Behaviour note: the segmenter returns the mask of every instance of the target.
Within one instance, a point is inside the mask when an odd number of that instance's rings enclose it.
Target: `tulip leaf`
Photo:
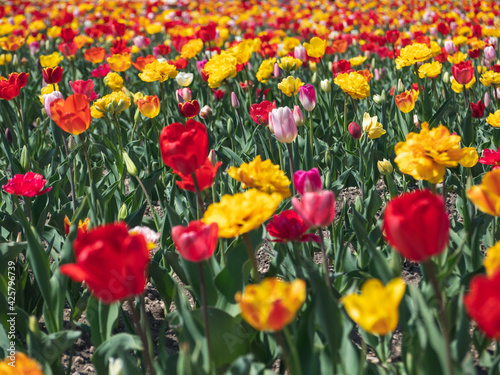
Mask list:
[[[452,109],[453,108],[449,106],[451,101],[452,101],[453,96],[449,96],[441,105],[437,111],[431,117],[428,122],[429,124],[429,128],[436,126],[434,125],[438,125],[442,118],[446,113]]]
[[[97,372],[100,375],[105,375],[109,374],[109,363],[111,358],[119,358],[124,361],[123,372],[124,375],[136,375],[141,373],[136,363],[128,353],[131,351],[141,351],[143,348],[138,336],[125,333],[120,333],[113,336],[98,346],[92,359]]]
[[[148,274],[152,278],[154,285],[158,291],[166,307],[169,308],[172,301],[175,289],[175,281],[171,277],[166,269],[157,262],[153,260],[149,265]]]
[[[27,242],[15,242],[11,241],[9,242],[0,243],[0,274],[4,274],[8,266],[8,262],[13,260],[23,251],[27,248]]]

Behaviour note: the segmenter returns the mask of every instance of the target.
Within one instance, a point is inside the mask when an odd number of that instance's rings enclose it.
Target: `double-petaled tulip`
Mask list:
[[[19,196],[32,197],[44,194],[51,190],[51,187],[43,188],[47,181],[41,175],[30,171],[23,175],[19,174],[15,175],[12,179],[9,179],[7,184],[2,186],[5,192],[15,195]]]
[[[476,103],[470,102],[470,106],[472,113],[472,117],[475,118],[481,118],[484,116],[485,104],[480,101],[482,100],[480,100]]]
[[[42,72],[43,72],[43,80],[48,84],[56,84],[60,82],[61,81],[64,68],[57,66],[54,68],[44,68]]]
[[[50,112],[55,123],[63,130],[74,135],[77,135],[85,131],[89,128],[92,118],[90,112],[89,102],[87,96],[80,94],[73,94],[65,100],[59,99],[54,100],[50,105]]]
[[[154,95],[155,96],[147,96],[136,100],[136,104],[139,110],[145,117],[152,118],[156,117],[160,111],[160,104],[158,96]]]
[[[10,101],[18,96],[20,92],[20,89],[26,86],[27,81],[29,77],[29,73],[10,73],[8,80],[0,80],[0,98]]]
[[[315,91],[314,87],[310,84],[306,84],[306,85],[300,87],[299,90],[299,99],[301,103],[305,110],[309,112],[313,110],[315,108],[316,102]]]
[[[385,210],[383,228],[387,240],[392,247],[405,257],[414,261],[421,262],[434,255],[438,255],[446,248],[449,238],[449,220],[444,201],[441,195],[434,194],[428,190],[422,191],[418,190],[410,193],[406,193],[391,200],[388,204]]]
[[[199,112],[200,108],[199,103],[197,100],[190,100],[192,101],[182,102],[178,103],[178,107],[181,114],[183,116],[187,118],[192,118],[196,116]]]
[[[48,94],[44,94],[42,98],[43,102],[44,108],[48,116],[48,117],[52,119],[52,115],[51,113],[50,106],[53,101],[57,99],[64,99],[63,94],[58,91],[54,91]]]
[[[243,293],[237,292],[234,298],[240,307],[243,319],[250,325],[257,330],[262,331],[279,331],[294,320],[296,315],[306,298],[306,284],[303,280],[297,279],[289,283],[274,277],[265,279],[259,284],[250,284],[246,286]]]
[[[404,113],[408,113],[412,111],[414,109],[416,100],[418,96],[418,92],[417,92],[413,90],[409,90],[411,91],[406,91],[400,94],[395,97],[395,102],[400,111]]]
[[[222,164],[222,162],[212,162],[208,157],[204,164],[195,170],[196,179],[198,184],[199,189],[202,191],[211,187],[213,184],[218,169]],[[193,180],[192,175],[188,175],[177,172],[182,181],[176,181],[176,183],[179,188],[193,192],[196,192],[196,188]]]
[[[271,130],[279,141],[285,143],[292,143],[295,139],[297,137],[298,131],[291,109],[287,107],[280,107],[282,108],[273,109],[269,114],[269,126]]]
[[[107,51],[103,48],[99,47],[95,47],[93,48],[87,49],[84,54],[84,59],[92,63],[101,63],[104,59],[106,52]]]
[[[187,102],[192,100],[192,94],[190,89],[186,87],[184,88],[183,88],[176,90],[176,98],[178,102],[183,102],[181,101]]]
[[[77,237],[73,244],[76,263],[62,265],[60,269],[61,273],[78,282],[85,282],[92,293],[98,300],[108,304],[143,293],[146,285],[146,273],[149,260],[149,250],[145,237],[139,233],[133,234],[129,232],[125,223],[114,223],[96,227],[86,234]]]
[[[322,189],[322,183],[321,178],[319,172],[317,168],[312,168],[311,170],[307,171],[300,170],[295,172],[293,176],[293,180],[295,188],[300,195],[302,195],[307,192],[320,192]]]
[[[465,85],[471,82],[474,77],[474,68],[472,65],[470,60],[468,60],[464,62],[463,61],[458,64],[453,65],[452,68],[452,73],[454,78],[457,82],[458,83],[462,85]]]
[[[99,96],[99,94],[96,94],[94,90],[94,82],[90,79],[85,81],[83,80],[77,80],[73,82],[71,80],[69,83],[72,90],[74,94],[81,94],[87,96],[88,100],[92,101],[96,100]]]
[[[317,235],[305,233],[310,229],[304,222],[300,215],[298,215],[294,210],[286,210],[275,216],[268,223],[266,228],[270,236],[274,238],[273,242],[286,242],[291,241],[306,242],[310,240],[318,243],[320,239]]]
[[[273,101],[272,103],[266,100],[264,102],[252,104],[250,107],[250,116],[257,124],[265,126],[269,125],[269,116],[272,110],[276,108],[276,103]]]
[[[335,196],[332,191],[325,190],[317,192],[304,192],[300,200],[294,196],[291,201],[294,210],[303,218],[305,224],[310,228],[319,228],[327,226],[331,224],[335,217]]]
[[[188,120],[185,125],[178,123],[173,123],[167,126],[162,130],[159,141],[163,162],[174,170],[183,174],[189,175],[206,162],[208,151],[208,137],[206,127],[201,123],[194,120]]]
[[[184,227],[180,225],[173,227],[171,233],[174,244],[180,255],[185,259],[191,262],[200,262],[210,258],[214,252],[218,239],[218,227],[217,223],[206,224],[201,221],[191,221],[187,227]]]

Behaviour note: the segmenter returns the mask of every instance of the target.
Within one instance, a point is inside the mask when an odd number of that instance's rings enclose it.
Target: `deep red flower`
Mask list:
[[[196,36],[204,42],[206,42],[214,40],[216,36],[216,28],[217,24],[214,22],[210,22],[209,24],[205,26],[201,26],[199,30],[196,32]]]
[[[385,210],[383,228],[386,238],[390,245],[405,257],[414,261],[421,262],[432,256],[440,253],[446,248],[449,238],[449,220],[445,205],[442,196],[433,193],[428,190],[417,190],[410,193],[406,193],[391,200],[388,204]]]
[[[88,100],[92,101],[96,100],[99,96],[99,94],[96,94],[94,90],[94,82],[90,79],[86,81],[82,80],[77,80],[73,82],[71,80],[69,83],[72,90],[74,94],[81,94],[87,96]]]
[[[346,60],[340,60],[336,62],[333,62],[332,67],[332,71],[334,75],[335,76],[337,76],[339,74],[344,73],[350,70],[351,69],[351,65],[350,61]]]
[[[126,31],[127,26],[123,23],[113,20],[112,25],[111,23],[111,28],[114,35],[120,37],[124,36]]]
[[[444,35],[448,35],[450,32],[450,28],[446,23],[442,22],[440,22],[437,27],[438,32],[439,32]]]
[[[110,51],[111,55],[118,54],[128,54],[131,52],[131,48],[127,48],[127,41],[123,39],[117,39],[113,42],[113,46],[110,49]]]
[[[77,237],[73,244],[76,263],[61,265],[60,271],[75,281],[80,282],[84,281],[97,299],[108,304],[143,293],[146,285],[146,273],[149,260],[149,252],[146,240],[141,233],[130,234],[125,223],[120,223],[107,224],[94,228],[86,234]]]
[[[50,187],[43,189],[43,188],[47,181],[41,175],[30,171],[23,175],[19,174],[15,175],[12,179],[9,179],[7,184],[2,186],[5,192],[15,195],[20,196],[31,197],[41,195],[46,193],[52,189]]]
[[[270,88],[264,89],[257,88],[256,93],[256,98],[258,101],[261,97],[263,101],[264,100],[266,99],[268,94],[270,90]]]
[[[178,123],[173,123],[167,126],[162,130],[159,141],[163,162],[174,170],[188,176],[205,163],[208,152],[208,137],[205,125],[190,118],[185,125]]]
[[[221,101],[224,97],[226,91],[220,90],[219,89],[217,90],[212,89],[213,92],[217,101]],[[202,76],[203,78],[203,75]]]
[[[276,108],[276,104],[274,100],[273,103],[266,100],[260,103],[255,103],[250,106],[250,115],[254,122],[260,125],[267,126],[269,123],[269,114],[272,110]]]
[[[294,210],[286,210],[275,216],[268,223],[266,228],[270,236],[275,238],[272,242],[285,242],[292,241],[305,242],[310,241],[319,242],[320,240],[319,236],[312,234],[305,234],[309,229],[301,217]]]
[[[187,227],[184,227],[180,225],[173,227],[171,233],[174,244],[180,255],[185,259],[191,262],[200,262],[211,257],[217,244],[218,236],[218,223],[206,224],[201,221],[191,221]]]
[[[482,36],[482,26],[478,24],[476,24],[472,26],[473,37],[474,36],[480,39]]]
[[[442,63],[446,62],[448,57],[448,54],[444,48],[443,46],[441,49],[441,54],[434,56],[435,61]]]
[[[189,61],[186,59],[180,57],[174,60],[169,60],[168,63],[175,66],[177,70],[181,70],[187,67],[187,65]]]
[[[496,151],[491,149],[484,149],[482,155],[482,156],[478,161],[483,164],[493,166],[492,170],[493,169],[495,169],[500,168],[500,150]]]
[[[472,65],[470,60],[468,60],[464,62],[461,62],[452,66],[452,73],[454,78],[457,82],[458,83],[462,85],[465,85],[471,82],[474,76],[474,68]]]
[[[217,173],[218,169],[222,164],[220,161],[213,165],[208,157],[204,164],[195,170],[196,177],[200,190],[202,191],[211,187]],[[193,180],[191,175],[182,174],[177,172],[181,179],[181,181],[176,181],[176,183],[179,188],[193,192],[196,192]]]
[[[157,55],[165,56],[171,53],[171,49],[169,46],[162,44],[159,45],[153,48],[154,54]]]
[[[0,99],[11,100],[19,95],[21,89],[26,85],[30,73],[11,73],[8,80],[0,80]]]
[[[187,118],[192,118],[196,116],[199,112],[200,108],[199,103],[197,100],[192,100],[190,101],[182,102],[178,103],[178,107],[181,114],[183,116]]]
[[[65,43],[69,43],[73,42],[73,40],[77,34],[79,33],[70,28],[63,28],[61,31],[60,36],[63,40]]]
[[[392,30],[388,30],[386,33],[386,38],[389,44],[395,44],[399,38],[399,31],[396,29]]]
[[[467,53],[470,58],[472,59],[476,59],[480,57],[481,53],[481,49],[480,48],[477,48],[473,49],[468,49]]]
[[[92,76],[96,78],[102,78],[106,76],[110,71],[110,69],[109,65],[105,64],[102,64],[92,71]]]
[[[470,317],[474,320],[482,331],[490,338],[496,340],[500,340],[500,273],[498,270],[493,276],[489,277],[482,275],[475,276],[470,283],[470,290],[464,297],[464,304]]]
[[[57,66],[54,68],[44,68],[42,72],[43,72],[43,80],[48,84],[56,84],[60,82],[61,81],[64,68],[60,67],[61,66]]]
[[[475,118],[482,118],[484,114],[485,106],[485,104],[480,101],[482,100],[479,100],[476,104],[471,101],[470,103],[470,107],[472,112],[472,117]]]

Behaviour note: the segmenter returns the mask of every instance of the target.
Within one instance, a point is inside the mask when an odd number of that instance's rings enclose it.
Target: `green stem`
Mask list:
[[[156,211],[155,211],[150,198],[145,187],[142,182],[138,176],[135,176],[144,193],[154,219],[156,230],[159,231],[161,227],[160,228],[160,223],[159,223]]]
[[[334,295],[332,286],[329,275],[329,265],[328,258],[326,253],[326,249],[324,241],[323,234],[321,228],[319,230],[320,243],[322,255],[322,261],[324,272],[325,283],[328,289],[331,293],[333,295]]]
[[[347,104],[348,98],[346,93],[344,103],[344,114],[343,133],[346,134],[348,129],[347,126]]]
[[[195,172],[191,172],[191,176],[193,180],[193,183],[195,187],[196,196],[197,196],[198,205],[199,217],[203,217],[204,213],[204,203],[202,194]]]
[[[286,144],[287,148],[289,157],[290,171],[291,176],[291,180],[293,180],[294,170],[292,151],[292,148],[290,143],[288,143]],[[293,195],[295,195],[295,187],[292,183]]]
[[[13,101],[18,111],[19,119],[20,126],[24,142],[26,146],[28,159],[28,165],[30,166],[31,164],[30,153],[28,140],[25,127],[24,126],[24,120],[21,109],[15,98],[14,97]]]
[[[309,112],[310,126],[310,130],[309,132],[311,152],[311,168],[313,168],[314,164],[314,148],[313,129],[313,124],[312,115],[312,111]]]
[[[79,137],[82,144],[82,147],[84,151],[87,167],[88,168],[89,178],[90,185],[91,185],[93,180],[92,175],[92,170],[89,156],[87,148],[85,144],[84,138],[82,134],[79,134]]]
[[[260,282],[261,279],[258,270],[257,263],[254,251],[251,242],[248,232],[243,234],[243,239],[246,246],[247,252],[252,265],[253,270],[252,274],[253,273],[252,277],[255,283],[256,282]]]
[[[76,210],[76,193],[74,181],[73,167],[73,163],[70,163],[69,167],[69,171],[70,179],[69,177],[72,196],[72,202],[73,214]],[[67,140],[65,135],[63,134],[62,139],[63,137],[63,143],[65,150],[66,156],[69,160],[69,150]]]
[[[117,133],[119,144],[120,150],[120,154],[121,156],[124,150],[122,138],[121,129],[118,119],[115,113],[112,116],[114,122],[117,129]]]
[[[206,291],[204,274],[202,262],[199,262],[198,265],[200,277],[200,284],[202,299],[202,306],[204,325],[205,336],[207,341],[208,358],[209,364],[209,374],[213,373],[212,372],[212,367],[211,344],[209,326],[208,314],[207,303]]]
[[[281,335],[278,331],[276,334],[279,343],[282,348],[284,358],[289,370],[291,375],[301,375],[302,373],[298,354],[297,349],[293,343],[288,327],[285,326],[282,331],[284,334],[287,343],[290,350],[290,356],[288,356],[286,348],[281,337]]]
[[[25,202],[28,213],[28,216],[30,225],[33,225],[33,221],[32,212],[33,212],[32,208],[31,197],[29,197],[25,196]]]

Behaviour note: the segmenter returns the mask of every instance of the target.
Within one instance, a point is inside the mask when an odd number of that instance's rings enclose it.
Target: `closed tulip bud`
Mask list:
[[[236,109],[240,108],[240,103],[234,91],[233,93],[232,91],[231,96],[231,104],[234,109]]]
[[[297,136],[298,132],[296,124],[293,115],[292,111],[287,107],[282,107],[280,108],[273,109],[269,115],[269,126],[271,130],[275,135],[278,141],[285,143],[292,143]]]
[[[205,105],[200,111],[200,117],[203,119],[207,119],[211,117],[213,113],[212,109],[207,105]]]
[[[486,92],[484,96],[484,103],[485,107],[489,107],[491,104],[491,100],[489,94]]]
[[[319,172],[317,168],[312,168],[311,170],[307,171],[300,170],[294,173],[293,178],[293,182],[296,189],[299,194],[302,195],[307,192],[320,192],[322,189],[322,183],[321,178]]]
[[[379,81],[380,79],[380,74],[379,69],[375,68],[374,71],[374,77],[376,81]]]
[[[495,60],[497,56],[496,57],[496,52],[494,47],[492,46],[488,46],[484,48],[484,55],[485,59],[491,62]]]
[[[276,63],[274,64],[273,73],[274,77],[276,78],[280,77],[281,73],[280,75],[280,69],[278,63]]]
[[[310,84],[306,84],[306,85],[300,87],[299,90],[299,99],[301,103],[305,110],[309,112],[313,110],[314,109],[316,104],[315,91],[314,87]]]
[[[328,63],[328,71],[332,71],[333,67],[333,63],[334,62],[330,61]]]
[[[211,149],[209,152],[209,157],[208,155],[211,164],[215,167],[217,163],[217,157],[216,153],[214,149]]]
[[[327,93],[331,92],[331,85],[329,80],[327,79],[321,81],[320,86],[323,92]]]
[[[41,331],[39,326],[37,317],[34,315],[30,315],[29,319],[29,323],[28,326],[30,331],[36,336],[41,338]]]
[[[393,171],[393,167],[391,163],[391,162],[386,159],[381,160],[383,161],[378,161],[377,164],[378,169],[381,174],[387,175],[392,173]]]
[[[137,123],[139,121],[141,112],[140,111],[137,107],[137,110],[135,111],[134,118],[134,123]]]
[[[110,358],[109,363],[109,375],[123,375],[124,371],[124,364],[122,359],[118,358]]]
[[[152,118],[156,117],[160,111],[160,104],[158,96],[154,95],[155,96],[146,96],[142,98],[136,100],[136,104],[139,110],[145,117]]]
[[[119,211],[118,216],[118,220],[125,220],[128,214],[128,210],[126,205],[127,204],[123,203]]]
[[[386,100],[386,91],[384,90],[382,90],[381,96],[384,101]]]
[[[11,128],[6,128],[5,132],[5,136],[8,142],[12,144],[13,140],[12,133],[10,129]]]
[[[449,84],[450,82],[450,77],[448,72],[445,72],[442,77],[443,83],[445,84]]]
[[[444,42],[444,46],[445,50],[447,53],[452,55],[456,52],[456,48],[454,43],[452,40],[448,40]]]
[[[16,67],[19,65],[19,59],[17,54],[14,54],[13,58],[12,59],[12,64],[15,68]]]
[[[398,82],[398,93],[401,93],[405,91],[405,87],[401,79],[399,79]]]
[[[421,126],[420,125],[419,118],[418,120],[418,115],[416,114],[414,114],[413,119],[414,125],[417,127]]]
[[[299,106],[298,105],[294,105],[293,112],[293,116],[296,123],[296,126],[303,126],[305,122],[305,120],[302,112]]]
[[[188,86],[192,83],[194,76],[192,73],[189,73],[179,72],[176,77],[176,81],[180,86],[184,86],[184,87]]]
[[[74,138],[74,137],[70,136],[72,137],[68,137],[68,146],[70,150],[74,150],[77,146],[76,142]]]
[[[385,101],[384,100],[381,95],[376,94],[373,96],[373,100],[375,103],[380,105],[381,104]]]
[[[137,169],[134,163],[126,151],[123,151],[122,155],[128,172],[130,175],[136,177],[137,175]]]
[[[300,200],[294,196],[291,201],[291,202],[294,209],[302,218],[305,224],[311,229],[329,226],[333,221],[335,217],[335,196],[333,192],[328,190],[316,192],[305,192],[302,196]]]
[[[314,70],[314,73],[311,79],[311,81],[314,85],[317,81],[317,74]]]
[[[306,48],[301,45],[294,47],[294,57],[304,62],[306,61]]]
[[[355,139],[359,139],[361,137],[361,133],[362,134],[360,125],[359,125],[355,122],[351,122],[348,127],[348,131],[351,136]]]
[[[183,88],[176,90],[176,98],[178,102],[183,102],[181,101],[187,102],[192,100],[192,93],[190,89],[186,87],[184,88]]]
[[[187,227],[184,227],[180,225],[172,228],[172,239],[177,250],[183,258],[191,262],[200,262],[210,258],[214,252],[218,239],[218,224],[216,223],[206,224],[201,221],[191,221]]]
[[[28,152],[26,145],[24,145],[22,149],[20,161],[21,166],[24,170],[28,170],[29,169],[29,165]]]

